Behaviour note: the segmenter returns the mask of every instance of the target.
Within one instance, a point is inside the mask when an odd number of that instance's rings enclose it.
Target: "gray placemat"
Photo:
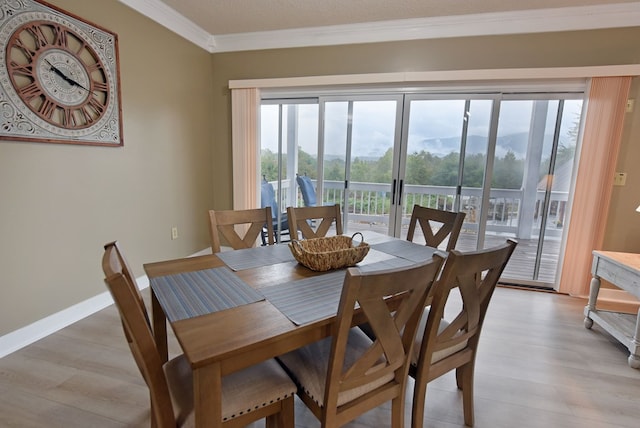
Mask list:
[[[378,244],[379,243],[388,241],[390,239],[388,235],[377,232],[370,230],[366,230],[361,232],[364,238],[364,241],[370,245]],[[355,238],[356,242],[359,242],[359,236]],[[353,236],[350,234],[344,234],[347,236]]]
[[[372,272],[382,270],[392,269],[411,266],[415,264],[413,261],[380,252],[373,249],[370,249],[369,253],[365,259],[357,265],[362,272]],[[371,255],[377,256],[376,252],[385,256],[381,257],[366,259]]]
[[[346,272],[344,269],[309,278],[263,288],[260,290],[270,303],[297,325],[301,325],[336,315]]]
[[[150,284],[168,319],[172,322],[239,306],[245,304],[256,302],[265,299],[262,295],[242,280],[227,267],[216,268],[196,271],[158,277],[150,279]]]
[[[372,248],[385,253],[393,255],[397,257],[412,261],[417,263],[430,260],[437,249],[430,247],[413,243],[408,241],[400,240],[395,240],[387,242],[371,245]]]
[[[253,248],[228,251],[217,253],[216,254],[230,269],[236,271],[271,265],[295,260],[287,244],[277,244],[279,245],[257,247]]]

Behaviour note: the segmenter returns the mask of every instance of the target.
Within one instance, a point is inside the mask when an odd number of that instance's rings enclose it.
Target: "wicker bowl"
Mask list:
[[[294,240],[289,243],[290,250],[296,260],[301,264],[315,271],[325,271],[353,266],[362,260],[367,254],[369,250],[369,244],[365,243],[361,232],[356,232],[352,237],[344,236],[336,236],[310,239],[304,240]],[[360,235],[362,241],[357,245],[353,246],[353,239],[356,235]]]

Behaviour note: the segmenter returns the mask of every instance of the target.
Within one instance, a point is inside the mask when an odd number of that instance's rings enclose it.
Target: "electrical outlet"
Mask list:
[[[626,108],[626,112],[629,113],[633,112],[634,108],[635,99],[628,99],[627,101]]]
[[[616,186],[625,186],[626,182],[626,175],[628,174],[621,172],[616,172],[614,176],[614,181],[613,185]]]
[[[171,230],[171,239],[174,240],[178,238],[178,230],[177,226],[173,226]]]

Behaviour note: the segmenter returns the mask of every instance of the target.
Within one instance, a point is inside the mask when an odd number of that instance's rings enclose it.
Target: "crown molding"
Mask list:
[[[215,46],[213,42],[213,36],[197,25],[164,3],[158,0],[119,0],[119,2],[131,8],[177,34],[196,45],[210,52],[214,52]]]
[[[298,77],[230,80],[229,89],[243,89],[252,88],[269,89],[348,86],[403,84],[450,82],[514,81],[534,81],[543,79],[562,80],[570,80],[617,76],[640,76],[640,64],[624,64],[618,65],[567,67],[528,68],[496,69],[454,70],[425,71],[337,75],[305,76]]]
[[[566,31],[640,26],[640,2],[507,12],[384,21],[368,23],[246,33],[211,35],[159,0],[118,0],[211,53],[284,48],[425,39]]]

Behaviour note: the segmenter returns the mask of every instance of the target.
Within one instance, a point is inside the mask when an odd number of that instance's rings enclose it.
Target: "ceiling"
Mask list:
[[[492,33],[498,34],[524,32],[640,26],[640,1],[630,0],[392,0],[119,0],[212,52],[375,41],[457,36]]]

